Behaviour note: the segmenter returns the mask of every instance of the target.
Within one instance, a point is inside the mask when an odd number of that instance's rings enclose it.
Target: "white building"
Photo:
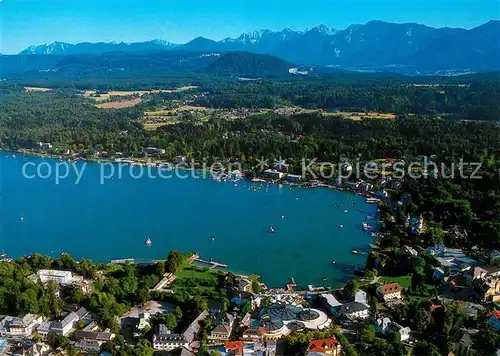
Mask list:
[[[401,341],[405,341],[409,339],[410,337],[411,329],[408,327],[402,327],[402,326],[398,324],[393,322],[391,326],[395,331],[396,332],[400,335],[400,339]]]
[[[391,284],[386,284],[379,287],[377,291],[378,293],[382,298],[385,302],[390,301],[397,299],[402,299],[402,287],[397,283],[389,283]]]
[[[38,277],[39,279],[42,283],[46,283],[51,280],[56,281],[58,284],[63,285],[68,285],[72,283],[73,279],[72,273],[71,271],[49,270],[42,269],[37,272]]]
[[[163,350],[168,351],[176,349],[183,347],[188,347],[189,343],[183,334],[179,334],[173,333],[169,330],[168,330],[164,324],[160,324],[157,331],[153,336],[153,348],[156,350]]]
[[[361,289],[356,292],[354,300],[356,302],[361,303],[367,306],[369,305],[367,299],[367,293]]]
[[[44,317],[32,314],[28,314],[22,318],[15,317],[9,316],[5,317],[0,323],[1,324],[0,329],[3,334],[11,336],[22,336],[26,337],[31,335],[35,328],[43,321],[43,318]]]
[[[352,302],[342,305],[340,308],[338,314],[347,318],[351,320],[361,319],[365,319],[369,317],[369,307],[364,304],[357,302]]]

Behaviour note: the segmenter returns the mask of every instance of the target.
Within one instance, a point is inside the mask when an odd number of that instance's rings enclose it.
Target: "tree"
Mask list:
[[[176,250],[172,250],[169,254],[166,265],[166,271],[170,272],[175,274],[177,272],[184,261],[185,258],[183,254]]]
[[[360,341],[363,343],[367,344],[371,344],[375,340],[376,334],[376,329],[374,325],[370,324],[365,324],[362,328],[360,334]]]
[[[360,287],[360,281],[358,280],[351,280],[344,286],[343,293],[347,299],[353,299],[355,296]]]
[[[182,319],[183,314],[182,312],[182,308],[181,310],[180,306],[176,306],[175,311],[174,309],[174,314],[175,316],[178,320]]]
[[[173,313],[166,313],[163,319],[167,328],[168,329],[172,331],[177,327],[177,320]]]
[[[414,320],[417,329],[421,332],[427,329],[431,322],[431,317],[430,315],[426,310],[422,309],[418,309],[415,315]]]
[[[166,269],[165,262],[163,261],[158,261],[155,266],[155,274],[160,278],[162,278],[165,273]]]
[[[444,239],[445,235],[443,230],[441,228],[435,227],[428,227],[427,232],[429,238],[429,242],[431,245],[442,244],[444,243]]]
[[[250,300],[245,300],[241,306],[240,309],[240,313],[241,315],[245,315],[251,311],[252,305]]]
[[[137,301],[142,305],[143,305],[151,299],[150,294],[150,290],[146,286],[142,286],[139,290],[137,296]]]
[[[133,350],[134,355],[137,356],[152,356],[153,354],[153,349],[150,342],[148,340],[144,339],[140,339],[136,345]]]
[[[263,290],[259,282],[255,280],[253,281],[252,282],[252,288],[253,292],[258,294],[262,293],[262,289]]]

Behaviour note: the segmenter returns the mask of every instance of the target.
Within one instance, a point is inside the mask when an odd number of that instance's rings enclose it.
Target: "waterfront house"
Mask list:
[[[307,355],[321,355],[340,356],[342,347],[335,337],[330,338],[313,340],[309,343],[308,348]]]
[[[187,162],[187,157],[183,155],[178,155],[173,158],[173,163],[177,165],[184,164]]]
[[[494,310],[487,315],[487,320],[488,324],[497,330],[499,330],[500,332],[500,311],[498,310]]]
[[[173,333],[163,324],[159,324],[157,330],[153,336],[153,349],[158,350],[163,350],[168,351],[176,349],[183,347],[188,347],[189,343],[185,336],[182,334]]]
[[[338,314],[351,320],[361,319],[365,319],[369,317],[369,307],[364,304],[357,302],[351,302],[341,306],[338,311]]]
[[[386,302],[391,301],[397,299],[402,299],[402,287],[397,283],[389,283],[391,284],[387,284],[380,286],[377,290],[377,292],[382,299]]]
[[[324,293],[326,294],[321,294],[321,297],[326,303],[330,312],[335,315],[336,314],[337,314],[339,310],[342,305],[331,293]]]
[[[343,186],[348,189],[355,191],[357,191],[359,184],[359,182],[344,182]]]
[[[284,173],[271,169],[266,169],[265,171],[264,169],[263,175],[265,178],[274,179],[282,179],[284,175]]]
[[[361,181],[358,188],[361,194],[367,194],[373,187],[373,185],[367,182],[363,181]]]
[[[237,280],[238,290],[242,292],[253,293],[252,282],[250,279],[243,277],[238,277]]]
[[[297,182],[303,179],[301,175],[287,174],[285,179],[289,182]]]
[[[36,145],[37,148],[44,150],[49,150],[53,148],[51,147],[53,147],[51,143],[38,142]]]
[[[147,154],[152,155],[164,155],[165,153],[165,149],[163,149],[155,147],[148,147],[143,151]]]

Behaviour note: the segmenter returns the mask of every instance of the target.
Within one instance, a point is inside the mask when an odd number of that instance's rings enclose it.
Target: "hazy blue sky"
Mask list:
[[[395,22],[416,22],[435,27],[445,26],[470,28],[499,17],[499,0],[273,0],[85,0],[0,0],[0,53],[15,53],[32,44],[41,44],[56,41],[70,42],[121,41],[134,42],[158,38],[180,43],[202,36],[217,40],[261,28],[278,30],[286,27],[299,30],[325,24],[337,29],[342,29],[353,23],[363,23],[374,19]]]

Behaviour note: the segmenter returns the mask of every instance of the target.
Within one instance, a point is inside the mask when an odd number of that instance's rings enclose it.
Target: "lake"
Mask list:
[[[23,176],[23,165],[29,175],[33,175],[38,167],[44,176],[50,168],[54,171],[60,160],[31,156],[23,156],[0,153],[0,250],[15,258],[35,252],[56,257],[65,251],[77,259],[84,257],[99,263],[121,258],[154,259],[166,258],[172,248],[185,252],[197,252],[204,258],[227,263],[231,271],[258,274],[268,286],[281,287],[293,277],[298,285],[338,285],[350,277],[352,268],[364,265],[365,256],[353,255],[351,249],[367,250],[373,238],[361,226],[367,214],[376,215],[376,205],[366,204],[363,197],[327,188],[307,189],[240,180],[236,186],[233,182],[218,182],[211,179],[178,178],[164,179],[152,179],[146,176],[135,180],[128,173],[100,184],[102,165],[95,163],[76,162],[76,169],[85,169],[79,184],[75,184],[77,174],[72,169],[67,178],[56,184],[55,180],[38,178],[28,179]],[[145,242],[149,235],[153,244],[149,248]],[[274,227],[275,233],[269,233],[270,225]]]

